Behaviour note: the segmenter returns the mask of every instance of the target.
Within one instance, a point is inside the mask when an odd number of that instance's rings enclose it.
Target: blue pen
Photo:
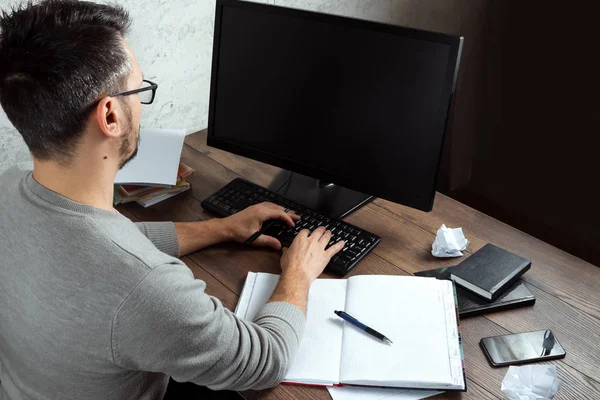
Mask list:
[[[360,322],[356,319],[348,314],[342,311],[337,311],[337,310],[333,312],[341,318],[376,338],[388,343],[392,344],[391,340],[382,334]]]

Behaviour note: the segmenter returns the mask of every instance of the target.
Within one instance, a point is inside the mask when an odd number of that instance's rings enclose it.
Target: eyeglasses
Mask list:
[[[159,88],[157,84],[148,80],[143,80],[142,87],[138,88],[138,89],[122,92],[109,95],[111,97],[132,95],[133,94],[139,94],[140,100],[142,104],[151,104],[154,100],[157,88]]]

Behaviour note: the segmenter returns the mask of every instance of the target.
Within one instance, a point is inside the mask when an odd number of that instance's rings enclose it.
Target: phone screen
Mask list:
[[[500,336],[483,338],[481,342],[485,349],[487,354],[494,364],[509,364],[531,360],[537,360],[547,358],[557,358],[565,355],[565,351],[549,329],[540,331],[530,332]]]

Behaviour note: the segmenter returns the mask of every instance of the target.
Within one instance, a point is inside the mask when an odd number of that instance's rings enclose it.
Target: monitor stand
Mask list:
[[[274,180],[269,187],[269,189],[295,202],[299,203],[320,213],[335,218],[344,218],[356,210],[372,201],[374,197],[349,189],[296,173],[288,171],[282,171]]]

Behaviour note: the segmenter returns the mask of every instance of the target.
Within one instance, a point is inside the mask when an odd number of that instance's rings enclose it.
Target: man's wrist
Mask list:
[[[237,237],[235,227],[231,217],[226,217],[226,218],[210,220],[215,221],[219,224],[219,229],[221,236],[223,242],[230,241],[240,241],[240,238]]]
[[[285,271],[281,276],[278,284],[268,302],[286,302],[296,306],[305,314],[306,314],[308,292],[312,281],[299,271]]]
[[[302,269],[298,268],[287,268],[281,275],[280,280],[283,282],[288,282],[293,283],[293,287],[294,286],[301,290],[308,290],[310,287],[313,281]]]

